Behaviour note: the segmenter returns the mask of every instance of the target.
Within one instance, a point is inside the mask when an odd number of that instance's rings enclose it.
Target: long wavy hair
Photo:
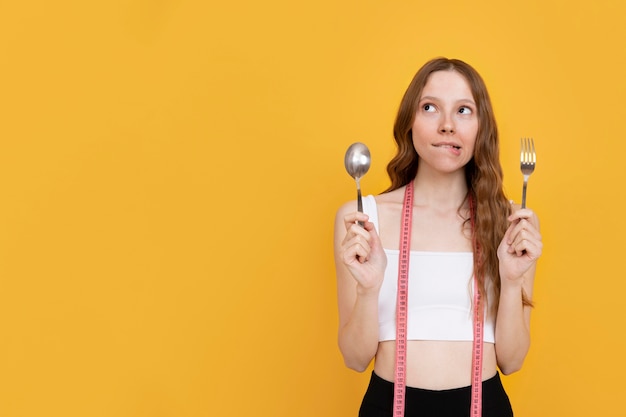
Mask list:
[[[499,142],[497,126],[490,98],[484,81],[475,69],[468,64],[458,59],[437,58],[428,62],[417,72],[403,96],[394,125],[394,137],[397,144],[397,153],[387,166],[387,171],[392,185],[384,192],[390,192],[407,184],[416,177],[418,165],[418,155],[414,147],[411,131],[421,94],[431,74],[438,71],[455,71],[462,75],[468,83],[477,107],[478,128],[473,157],[465,167],[465,174],[468,190],[465,200],[459,208],[459,213],[468,202],[470,207],[470,218],[466,218],[466,225],[472,225],[472,238],[474,257],[474,273],[482,299],[489,304],[489,311],[493,313],[497,312],[500,289],[499,261],[497,255],[497,249],[508,227],[507,218],[511,210],[503,190],[503,173],[499,158]],[[522,293],[523,304],[528,305],[532,304]],[[494,299],[487,297],[489,287]]]

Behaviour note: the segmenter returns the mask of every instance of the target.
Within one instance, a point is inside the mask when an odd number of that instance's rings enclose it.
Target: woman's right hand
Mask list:
[[[382,283],[387,262],[386,256],[383,249],[377,232],[373,223],[369,221],[368,215],[360,212],[350,212],[343,217],[346,233],[344,238],[341,243],[341,258],[351,274],[357,282],[357,290],[367,292],[379,290]],[[363,226],[359,226],[358,222],[362,222]]]

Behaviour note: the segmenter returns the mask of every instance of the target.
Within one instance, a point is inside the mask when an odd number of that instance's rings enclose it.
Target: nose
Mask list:
[[[455,133],[455,128],[454,123],[451,117],[450,116],[446,116],[442,118],[440,127],[439,128],[440,133],[447,133],[451,134]]]

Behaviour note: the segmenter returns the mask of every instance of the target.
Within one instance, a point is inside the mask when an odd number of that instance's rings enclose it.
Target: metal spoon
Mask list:
[[[363,212],[362,203],[362,199],[360,185],[360,179],[366,174],[369,169],[371,162],[370,152],[368,148],[365,144],[358,142],[351,144],[347,150],[344,159],[344,164],[348,174],[355,179],[357,188],[357,208],[359,212]],[[359,222],[359,225],[363,226],[363,222]]]

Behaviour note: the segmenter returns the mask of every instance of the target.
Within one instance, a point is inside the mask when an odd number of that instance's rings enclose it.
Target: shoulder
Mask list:
[[[376,196],[371,195],[367,195],[362,197],[362,204],[363,212],[369,216],[376,215],[377,211],[378,201]],[[352,214],[356,212],[358,208],[357,200],[351,200],[344,203],[337,209],[336,214],[336,220],[343,220],[346,215]]]
[[[356,211],[357,204],[357,200],[352,200],[346,202],[339,206],[336,213],[336,217],[338,218],[342,218],[348,213]]]
[[[373,196],[363,196],[364,210],[366,213],[373,210],[379,214],[381,209],[385,213],[389,211],[400,210],[403,203],[405,186],[401,188],[381,194]],[[336,220],[342,220],[347,214],[355,212],[357,209],[357,200],[351,200],[340,205],[336,212]],[[371,203],[367,204],[367,200],[373,197],[374,208]],[[368,205],[371,209],[367,210]]]

